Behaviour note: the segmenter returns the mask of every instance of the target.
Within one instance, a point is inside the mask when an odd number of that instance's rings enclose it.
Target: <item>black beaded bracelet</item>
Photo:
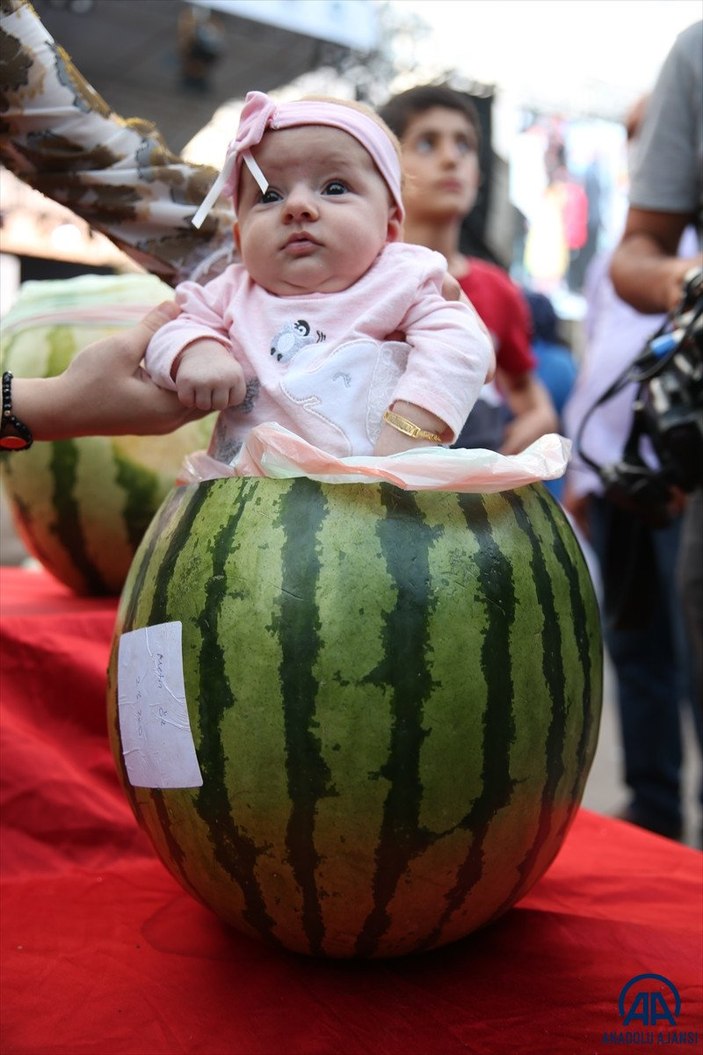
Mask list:
[[[11,372],[7,371],[2,374],[2,416],[0,420],[0,450],[14,451],[28,449],[33,444],[33,438],[30,429],[12,413],[12,406],[11,385],[13,377]]]

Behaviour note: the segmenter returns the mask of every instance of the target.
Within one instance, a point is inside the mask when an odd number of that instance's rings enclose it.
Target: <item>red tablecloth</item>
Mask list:
[[[206,1055],[467,1055],[584,1055],[611,1051],[644,1052],[662,1049],[659,1033],[680,1052],[699,1052],[703,1043],[702,984],[702,854],[620,823],[582,810],[551,870],[519,905],[491,927],[438,952],[391,961],[365,962],[316,961],[272,950],[225,928],[213,915],[183,892],[152,854],[121,794],[107,745],[103,684],[116,602],[76,598],[43,573],[4,568],[1,573],[3,849],[2,912],[2,1055],[202,1053]],[[656,980],[641,980],[629,993],[626,1009],[637,989],[661,993],[664,1003],[642,997],[639,1010],[659,1008],[659,1021],[646,1027],[642,1017],[624,1025],[617,998],[629,979],[641,974],[659,974],[672,982],[682,997],[675,1025],[660,1016],[674,1007],[672,992]]]

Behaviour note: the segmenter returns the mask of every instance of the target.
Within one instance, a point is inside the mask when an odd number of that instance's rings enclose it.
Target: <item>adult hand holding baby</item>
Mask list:
[[[11,384],[12,411],[37,440],[54,440],[90,435],[159,435],[171,432],[190,421],[203,417],[205,412],[193,407],[187,409],[173,392],[157,387],[142,368],[141,363],[147,344],[156,331],[180,313],[174,302],[165,302],[150,311],[137,325],[119,334],[97,341],[83,349],[60,375],[48,378],[13,378]]]

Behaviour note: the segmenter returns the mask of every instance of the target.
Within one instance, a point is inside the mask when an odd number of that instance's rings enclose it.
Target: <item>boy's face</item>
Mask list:
[[[263,195],[248,169],[242,166],[238,216],[234,231],[241,258],[253,280],[275,295],[284,296],[345,290],[367,271],[385,244],[400,237],[398,214],[384,181],[364,147],[346,132],[324,126],[305,126],[268,132],[253,153],[270,186]]]
[[[412,223],[466,215],[475,204],[480,178],[477,135],[473,126],[461,111],[434,106],[411,119],[401,140],[402,160],[404,180],[403,195],[408,221]]]

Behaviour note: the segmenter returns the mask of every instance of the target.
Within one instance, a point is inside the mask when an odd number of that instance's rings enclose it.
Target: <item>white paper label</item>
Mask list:
[[[130,783],[137,787],[162,788],[202,787],[203,781],[195,750],[186,703],[182,659],[181,635],[182,623],[175,621],[123,633],[120,641],[118,659],[118,705],[123,754]]]

